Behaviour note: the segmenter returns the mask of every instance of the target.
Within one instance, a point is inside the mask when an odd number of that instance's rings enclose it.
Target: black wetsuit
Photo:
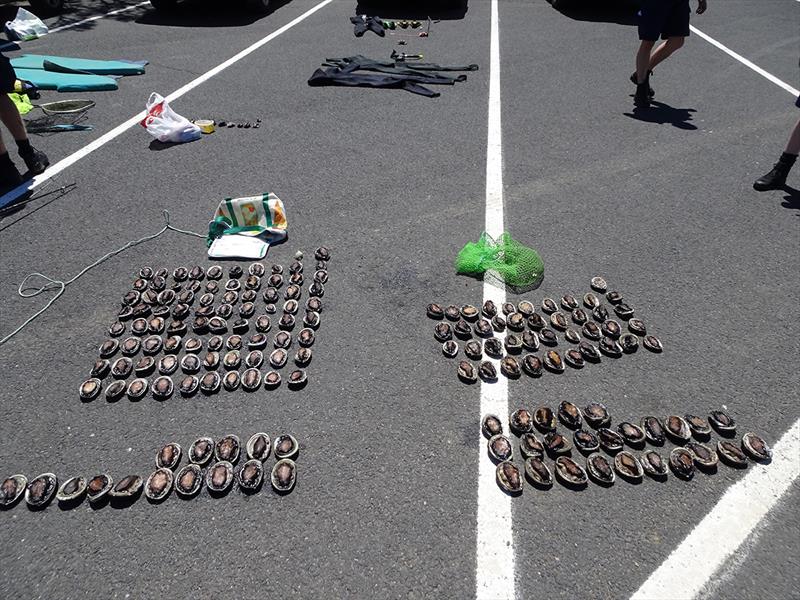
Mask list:
[[[341,86],[403,89],[409,92],[430,97],[438,97],[440,94],[422,85],[449,85],[466,80],[467,76],[463,73],[454,76],[437,73],[437,71],[473,71],[478,69],[478,65],[474,64],[459,66],[444,66],[432,63],[377,60],[358,55],[350,57],[326,59],[322,68],[316,70],[307,83],[311,86]]]

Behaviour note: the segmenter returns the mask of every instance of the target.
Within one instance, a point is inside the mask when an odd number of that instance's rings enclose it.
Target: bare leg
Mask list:
[[[800,120],[798,120],[791,134],[784,153],[796,155],[800,154]]]
[[[652,70],[659,64],[684,45],[685,38],[681,37],[671,37],[661,44],[658,47],[649,58],[649,69]]]
[[[643,83],[647,77],[648,70],[652,68],[650,65],[651,59],[651,52],[656,41],[642,40],[636,56],[636,63],[637,83]]]
[[[800,120],[798,120],[790,136],[784,152],[770,171],[755,181],[753,186],[757,191],[761,191],[781,189],[785,186],[787,177],[797,159],[800,152]]]
[[[7,94],[0,94],[0,118],[9,130],[15,140],[19,141],[26,140],[28,136],[21,116],[16,106]]]

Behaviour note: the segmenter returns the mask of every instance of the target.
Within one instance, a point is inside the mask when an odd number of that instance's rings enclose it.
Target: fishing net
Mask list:
[[[505,231],[496,241],[484,231],[478,241],[466,243],[456,258],[456,273],[475,276],[486,274],[496,277],[512,288],[529,289],[539,285],[544,275],[543,261],[535,250],[518,242]]]
[[[85,114],[90,109],[95,106],[95,101],[83,99],[73,99],[69,100],[56,101],[37,105],[46,115],[55,115],[76,116]]]
[[[35,133],[39,134],[47,132],[52,133],[62,131],[91,129],[92,126],[78,125],[87,119],[87,112],[96,105],[93,100],[73,99],[46,103],[33,106],[42,110],[44,116],[36,118],[24,119],[28,133]]]

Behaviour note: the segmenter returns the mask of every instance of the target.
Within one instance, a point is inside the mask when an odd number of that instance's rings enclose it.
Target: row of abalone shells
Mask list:
[[[130,381],[116,380],[105,386],[104,395],[108,402],[115,402],[125,396],[132,401],[139,401],[150,395],[154,399],[162,401],[178,395],[186,398],[195,396],[198,392],[208,396],[224,391],[232,392],[240,388],[247,392],[255,392],[261,387],[267,390],[277,389],[285,380],[278,371],[272,370],[263,373],[257,368],[252,367],[240,372],[236,370],[228,370],[222,375],[215,371],[210,371],[199,375],[187,374],[178,380],[174,380],[169,376],[161,375],[151,380],[140,377]],[[95,379],[89,379],[80,386],[79,393],[83,402],[90,402],[99,396],[102,388],[102,381]],[[286,382],[290,389],[299,389],[307,385],[308,377],[305,369],[293,369],[286,378]]]
[[[156,352],[146,352],[134,362],[136,352],[130,352],[112,361],[113,355],[97,359],[89,374],[91,378],[104,379],[109,375],[116,379],[126,379],[133,373],[148,375],[157,369],[162,375],[170,375],[180,367],[185,373],[193,373],[202,370],[215,370],[220,366],[230,369],[236,368],[240,362],[258,362],[247,366],[260,366],[261,362],[269,361],[276,368],[282,367],[288,355],[279,360],[278,355],[287,355],[288,349],[295,345],[298,349],[295,359],[299,366],[304,366],[311,361],[311,348],[316,340],[316,335],[311,328],[303,328],[294,339],[291,334],[285,331],[278,332],[274,337],[271,344],[268,336],[262,333],[256,334],[246,339],[239,335],[233,335],[226,338],[215,336],[209,339],[205,345],[207,351],[202,360],[199,358],[204,346],[202,340],[196,337],[187,338],[185,345],[181,336],[174,336],[165,340],[154,335],[144,341],[154,340],[164,347],[164,354],[156,361]],[[179,358],[180,349],[184,350],[184,355]],[[267,346],[272,346],[275,350],[270,350]],[[172,347],[167,349],[170,342]]]
[[[106,472],[87,478],[80,476],[71,477],[60,485],[54,473],[44,473],[30,480],[22,474],[9,476],[0,483],[0,509],[12,508],[23,496],[30,509],[43,509],[55,497],[63,509],[78,506],[85,498],[94,506],[109,501],[127,505],[136,501],[143,491],[146,498],[152,502],[160,502],[167,498],[174,488],[177,495],[186,498],[195,497],[205,484],[212,496],[226,495],[235,479],[244,493],[256,493],[261,488],[265,471],[263,464],[268,458],[273,447],[276,460],[270,472],[270,482],[274,490],[280,494],[290,493],[296,482],[297,468],[294,460],[299,452],[299,444],[291,434],[280,434],[272,444],[268,434],[261,432],[250,437],[245,447],[247,459],[238,469],[234,468],[241,454],[239,437],[229,434],[217,440],[207,437],[197,438],[188,452],[189,463],[178,470],[183,452],[177,443],[166,443],[156,454],[156,469],[145,479],[136,474],[128,475],[116,481]]]
[[[215,264],[207,267],[197,265],[190,267],[178,266],[171,272],[166,268],[141,267],[136,274],[133,290],[142,292],[149,290],[159,293],[167,289],[177,290],[186,282],[219,281],[225,277],[225,270],[221,265]],[[275,264],[268,268],[264,263],[256,262],[249,265],[246,272],[243,267],[237,264],[230,266],[227,273],[229,280],[240,280],[246,273],[248,278],[259,278],[284,274],[283,265]],[[315,271],[327,271],[327,266],[331,256],[328,248],[320,247],[314,253]],[[303,252],[299,251],[294,255],[294,259],[288,266],[289,274],[300,274],[304,271]],[[134,304],[132,300],[123,300],[128,304]],[[255,285],[244,286],[253,290]]]
[[[162,354],[167,356],[177,354],[182,350],[192,354],[198,354],[204,350],[219,352],[229,350],[263,350],[269,346],[276,348],[286,348],[292,345],[293,338],[299,346],[309,347],[314,344],[316,336],[315,331],[318,327],[318,323],[313,327],[304,327],[293,337],[289,331],[284,329],[275,332],[274,336],[269,336],[269,322],[267,318],[267,327],[247,337],[240,334],[233,334],[228,336],[214,335],[205,340],[200,336],[192,335],[184,337],[176,334],[163,337],[157,334],[150,334],[143,338],[132,336],[119,341],[113,338],[106,340],[99,348],[99,360],[112,361],[118,353],[125,357],[133,359],[138,355],[155,357]],[[92,371],[98,370],[96,365]]]
[[[509,417],[509,428],[518,438],[518,450],[524,461],[525,478],[514,462],[512,437],[505,435],[500,417],[486,414],[481,423],[482,434],[488,438],[487,454],[497,465],[497,481],[502,490],[511,493],[521,493],[523,478],[538,488],[551,487],[554,477],[569,487],[584,487],[590,478],[600,485],[609,486],[615,482],[615,472],[622,478],[632,482],[639,482],[645,474],[655,479],[666,479],[669,470],[682,479],[691,479],[697,470],[714,474],[720,460],[732,468],[746,468],[749,460],[763,463],[771,461],[772,452],[762,437],[753,433],[745,433],[738,444],[731,439],[735,434],[735,421],[722,410],[711,411],[708,420],[695,415],[688,415],[684,418],[672,414],[663,421],[669,424],[665,428],[657,417],[643,417],[641,427],[631,422],[621,422],[615,431],[609,428],[610,418],[607,412],[599,419],[598,406],[606,409],[601,403],[590,403],[582,413],[598,431],[594,432],[582,428],[581,410],[573,403],[564,401],[556,413],[544,405],[532,412],[525,409],[516,409]],[[668,438],[678,445],[670,451],[666,460],[655,450],[643,450],[646,442],[661,447]],[[572,439],[557,430],[557,420],[572,430]],[[572,455],[573,447],[585,456],[585,469]],[[721,436],[714,446],[701,442],[710,440],[712,428]],[[546,464],[546,455],[554,459],[553,469]],[[535,435],[536,429],[545,434],[542,440]],[[644,451],[638,455],[624,446]],[[663,432],[654,431],[662,426]],[[600,453],[601,448],[608,456]]]

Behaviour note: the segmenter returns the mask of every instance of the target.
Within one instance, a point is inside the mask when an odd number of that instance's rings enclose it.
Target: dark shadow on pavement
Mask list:
[[[185,0],[169,11],[158,11],[151,8],[134,20],[139,24],[161,26],[184,27],[235,27],[246,26],[270,15],[283,6],[288,4],[291,0],[273,0],[265,12],[259,13],[249,9],[243,0],[235,0],[221,6],[218,0]]]
[[[93,17],[133,6],[138,3],[138,0],[121,1],[108,0],[104,1],[80,1],[66,2],[64,9],[57,19],[48,23],[48,27],[52,29],[69,25]],[[71,28],[74,31],[85,31],[94,29],[99,26],[102,20],[110,19],[125,23],[132,22],[141,11],[148,10],[149,6],[145,5],[108,16],[101,19],[82,23]],[[36,13],[41,19],[49,16]],[[37,13],[32,8],[32,12]]]
[[[161,151],[171,149],[169,148],[184,146],[193,142],[179,142],[181,143],[168,142],[162,142],[154,138],[149,145],[149,149],[152,151]],[[191,140],[194,142],[199,140]]]
[[[139,0],[129,0],[121,2],[117,0],[76,0],[66,2],[62,13],[56,19],[48,20],[55,15],[43,12],[26,5],[21,6],[43,20],[48,19],[47,26],[52,30],[60,27],[71,26],[70,31],[92,31],[104,21],[117,21],[121,23],[130,23],[143,13],[152,9],[149,5],[137,6]],[[18,8],[17,4],[9,4],[4,7],[0,7],[0,20],[4,23],[13,19]],[[0,39],[0,51],[11,52],[22,49],[17,42],[9,41],[7,35]],[[72,24],[97,16],[103,16],[102,18],[72,26]],[[104,16],[113,11],[122,9],[124,11],[108,16]]]
[[[371,16],[377,16],[389,20],[417,20],[422,22],[422,28],[399,30],[411,33],[418,32],[425,29],[427,19],[435,20],[450,20],[463,19],[468,11],[468,0],[358,0],[356,6],[354,15],[365,14]],[[431,25],[430,35],[435,35],[435,24]]]
[[[792,209],[800,211],[800,190],[787,185],[783,187],[783,191],[788,193],[784,197],[781,205],[785,208]]]
[[[631,113],[623,113],[626,117],[645,122],[659,124],[669,124],[677,128],[687,130],[697,130],[697,127],[691,122],[692,118],[692,114],[697,110],[693,108],[674,108],[662,102],[652,101],[650,108],[635,107]]]
[[[50,30],[73,24],[92,17],[103,15],[116,10],[125,9],[138,3],[137,0],[122,1],[114,0],[97,1],[83,0],[66,2],[63,12],[55,19],[46,22]],[[132,22],[141,11],[149,10],[149,6],[140,6],[112,15],[70,27],[71,31],[86,31],[95,29],[104,20],[115,20],[121,22]],[[14,19],[18,5],[9,4],[4,7],[0,7],[0,20],[4,22]],[[2,51],[11,51],[21,49],[18,43],[7,41],[8,37],[0,38],[0,45],[4,46]],[[23,4],[22,7],[37,15],[41,19],[48,19],[53,15]],[[6,44],[2,44],[5,40]]]
[[[521,286],[517,286],[505,283],[502,279],[489,273],[477,274],[457,273],[456,277],[463,277],[489,283],[495,287],[512,295],[523,295],[539,288],[543,282],[543,276],[529,285]]]
[[[70,501],[58,501],[57,504],[59,510],[63,512],[73,510],[82,504],[84,500],[84,495]]]
[[[580,21],[614,23],[623,25],[634,26],[638,24],[637,14],[641,4],[636,0],[548,0],[555,9],[563,15],[574,20]]]
[[[43,198],[48,197],[47,201],[37,206],[28,212],[20,216],[16,219],[8,223],[4,223],[0,228],[0,232],[5,230],[69,193],[76,187],[74,183],[70,183],[50,191],[45,191],[34,196],[34,190],[28,189],[11,203],[0,209],[0,223],[11,216],[23,210],[29,204]]]
[[[142,495],[143,485],[136,493],[131,496],[110,497],[109,504],[112,509],[119,510],[127,509],[137,502]]]
[[[152,151],[161,151],[169,149],[176,146],[180,146],[180,143],[162,142],[154,138],[149,145],[149,149]]]
[[[22,177],[23,181],[19,185],[13,186],[0,186],[0,197],[4,196],[7,194],[12,194],[8,199],[4,200],[0,204],[0,211],[12,205],[23,201],[29,199],[32,194],[32,184],[33,186],[32,176]]]

